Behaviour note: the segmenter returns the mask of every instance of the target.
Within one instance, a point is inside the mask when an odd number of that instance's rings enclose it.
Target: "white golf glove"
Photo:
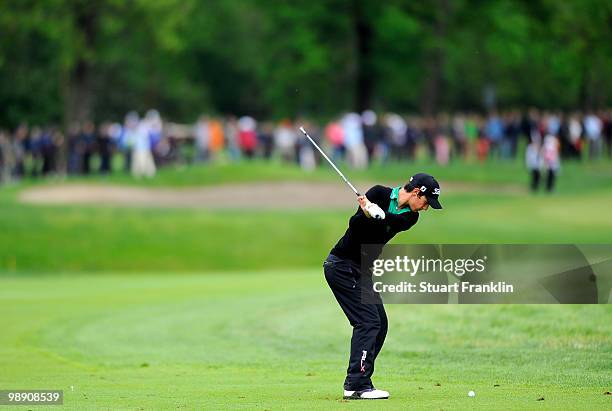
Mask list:
[[[383,210],[376,204],[368,201],[365,207],[369,215],[373,218],[383,220],[381,219],[385,219],[385,214]]]

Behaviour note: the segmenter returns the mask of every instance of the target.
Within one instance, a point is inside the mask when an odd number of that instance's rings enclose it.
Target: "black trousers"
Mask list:
[[[344,384],[344,389],[358,391],[373,388],[371,378],[374,372],[375,361],[382,348],[387,333],[388,323],[383,304],[364,304],[361,300],[361,277],[360,268],[352,262],[330,255],[324,263],[324,271],[326,280],[339,304],[353,328],[350,355],[346,378]]]

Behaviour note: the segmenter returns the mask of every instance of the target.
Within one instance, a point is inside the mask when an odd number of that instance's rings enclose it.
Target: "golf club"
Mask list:
[[[308,139],[321,154],[329,163],[333,168],[342,178],[357,196],[360,196],[360,194],[357,190],[348,180],[344,175],[335,165],[331,160],[316,143],[309,135],[303,127],[298,128]]]

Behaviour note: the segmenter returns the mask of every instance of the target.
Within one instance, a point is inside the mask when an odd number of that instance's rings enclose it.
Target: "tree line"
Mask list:
[[[432,0],[427,2],[358,0],[287,1],[275,0],[159,0],[9,0],[0,2],[0,118],[0,127],[16,127],[19,123],[64,125],[89,120],[99,121],[120,118],[130,110],[157,109],[176,121],[191,122],[202,112],[276,118],[303,116],[326,119],[344,111],[370,109],[428,114],[459,110],[483,111],[495,108],[595,109],[612,103],[612,3],[601,0]]]

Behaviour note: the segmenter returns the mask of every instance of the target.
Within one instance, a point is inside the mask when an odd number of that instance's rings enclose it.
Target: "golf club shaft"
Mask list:
[[[345,182],[352,190],[358,197],[360,194],[357,190],[348,180],[344,175],[335,165],[328,157],[324,152],[309,135],[303,127],[300,127],[300,130],[308,139],[321,154],[328,162],[333,168],[342,178]]]

